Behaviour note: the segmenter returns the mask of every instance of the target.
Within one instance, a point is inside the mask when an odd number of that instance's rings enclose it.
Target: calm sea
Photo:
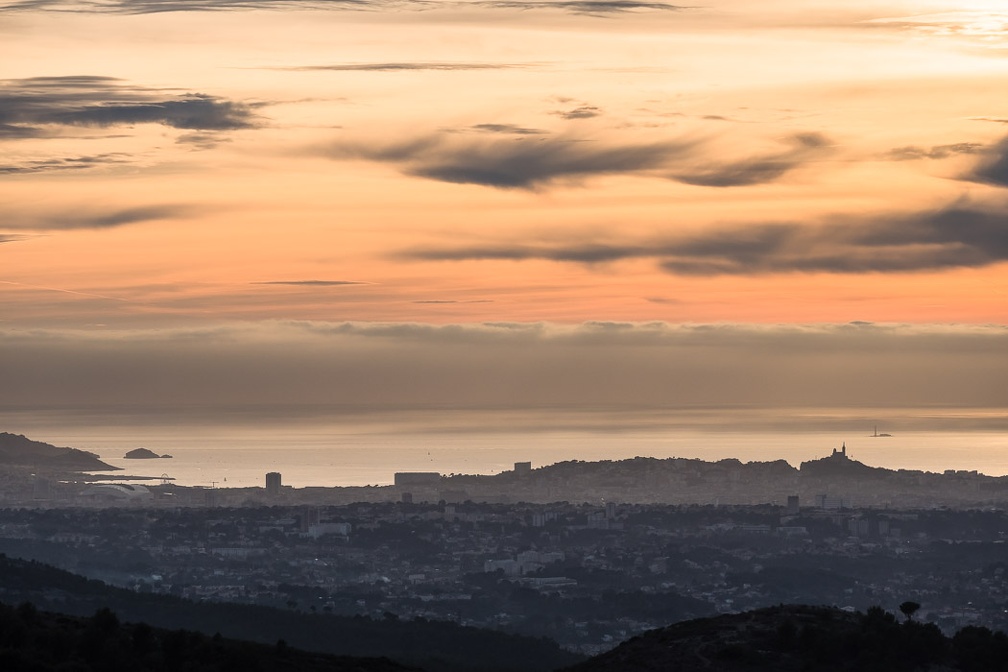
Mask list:
[[[378,414],[286,417],[275,413],[172,413],[170,417],[59,411],[0,411],[0,429],[57,445],[93,451],[108,463],[125,469],[122,475],[169,476],[178,484],[226,487],[263,486],[266,471],[281,471],[284,484],[299,487],[391,484],[396,471],[491,474],[511,469],[516,461],[531,461],[535,467],[567,460],[615,460],[640,456],[763,461],[783,459],[794,465],[826,455],[845,442],[850,456],[872,466],[943,471],[947,469],[977,470],[990,475],[1008,475],[1008,413],[999,409],[824,410],[681,409],[642,412],[584,411],[430,411]],[[174,456],[169,460],[125,460],[122,455],[138,446]],[[876,427],[891,437],[872,437]]]

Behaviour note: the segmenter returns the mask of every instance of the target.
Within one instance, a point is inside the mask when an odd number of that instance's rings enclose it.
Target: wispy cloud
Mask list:
[[[907,160],[930,159],[939,160],[948,158],[952,156],[967,154],[978,154],[984,146],[978,143],[965,142],[928,147],[906,146],[892,149],[886,154],[887,158],[900,161]]]
[[[399,254],[401,258],[430,261],[489,260],[544,260],[592,265],[631,259],[654,259],[666,272],[682,275],[752,275],[790,273],[887,273],[932,271],[968,267],[981,267],[1008,261],[1008,207],[985,209],[958,203],[942,210],[895,216],[880,215],[866,218],[837,217],[821,223],[769,223],[714,228],[696,234],[671,236],[635,242],[583,242],[530,244],[526,243],[408,249]]]
[[[875,19],[864,23],[862,25],[894,30],[913,32],[933,38],[954,39],[977,47],[986,52],[996,54],[1000,52],[1008,42],[1008,13],[1002,9],[964,9],[933,13],[925,13],[908,16]]]
[[[323,280],[312,279],[308,280],[286,280],[262,281],[251,283],[255,285],[304,286],[305,287],[334,287],[358,285],[370,285],[375,283],[361,281],[341,280]]]
[[[595,17],[610,16],[642,11],[673,12],[689,8],[666,3],[637,0],[486,0],[446,2],[431,0],[14,0],[0,4],[0,11],[80,11],[127,14],[144,14],[173,12],[272,10],[372,11],[384,9],[423,11],[458,8],[469,9],[476,7],[525,11],[550,10]]]
[[[547,133],[545,130],[509,124],[493,123],[484,123],[471,126],[469,130],[486,133],[495,133],[509,135],[543,135]]]
[[[599,107],[590,105],[582,105],[566,110],[559,110],[552,113],[556,115],[568,120],[573,120],[593,118],[601,115],[602,111]]]
[[[301,71],[305,72],[318,71],[361,72],[400,72],[423,71],[458,71],[515,69],[532,67],[532,64],[508,63],[447,62],[377,62],[373,63],[352,63],[321,65],[294,66],[274,69],[289,71]]]
[[[549,9],[558,9],[569,13],[590,16],[608,16],[643,11],[676,12],[692,8],[687,6],[683,6],[660,2],[651,2],[635,0],[488,0],[474,4],[490,7],[506,9],[515,9],[523,11]]]
[[[84,229],[105,229],[152,221],[192,217],[197,211],[192,205],[151,205],[102,211],[85,208],[52,212],[28,213],[5,212],[0,214],[3,227],[9,230],[22,230],[45,231]]]
[[[395,0],[391,1],[375,0],[16,0],[0,6],[0,10],[13,11],[45,10],[58,11],[84,11],[102,13],[139,14],[191,11],[235,11],[261,9],[309,9],[364,10],[395,5],[424,6],[431,4],[422,0]]]
[[[417,300],[412,302],[416,304],[472,304],[491,303],[494,301],[487,299],[457,300],[447,300],[432,299],[428,300]]]
[[[30,160],[17,164],[0,164],[0,174],[23,174],[44,172],[87,169],[98,166],[120,164],[128,162],[129,155],[119,152],[62,158]]]
[[[168,91],[132,85],[115,78],[100,76],[65,76],[61,77],[39,77],[0,81],[0,136],[8,139],[44,137],[60,127],[92,127],[101,128],[150,123],[178,129],[201,131],[230,131],[256,127],[260,121],[252,105],[200,93],[175,94]]]

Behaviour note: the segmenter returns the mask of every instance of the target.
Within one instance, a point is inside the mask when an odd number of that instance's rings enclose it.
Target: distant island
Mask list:
[[[29,439],[24,436],[0,431],[0,465],[29,467],[59,471],[116,471],[121,469],[101,461],[95,453],[67,447],[59,447],[46,443]]]
[[[148,449],[144,448],[138,448],[128,452],[124,455],[124,459],[170,459],[173,457],[169,454],[159,455]]]

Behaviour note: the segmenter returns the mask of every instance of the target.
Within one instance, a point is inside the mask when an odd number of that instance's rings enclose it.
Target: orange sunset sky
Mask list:
[[[457,406],[755,404],[1008,406],[1008,11],[1001,0],[717,0],[686,6],[635,0],[0,0],[0,403],[9,408],[91,404],[270,403]]]

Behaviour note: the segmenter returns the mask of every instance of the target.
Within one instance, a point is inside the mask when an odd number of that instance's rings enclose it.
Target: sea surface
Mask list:
[[[123,471],[114,474],[126,483],[130,476],[165,477],[180,485],[230,487],[263,486],[266,472],[280,471],[284,484],[296,487],[390,485],[397,471],[436,471],[441,473],[493,474],[511,469],[517,461],[532,461],[533,468],[568,460],[618,460],[637,456],[766,461],[782,459],[794,465],[822,457],[846,443],[849,456],[872,466],[932,471],[971,470],[998,476],[1008,474],[1008,414],[1002,409],[799,409],[684,409],[640,411],[582,410],[484,411],[423,410],[360,415],[251,412],[236,413],[176,412],[164,415],[70,411],[0,411],[0,429],[57,445],[89,450]],[[129,461],[122,455],[138,446],[173,458]],[[874,437],[876,429],[890,437]]]

